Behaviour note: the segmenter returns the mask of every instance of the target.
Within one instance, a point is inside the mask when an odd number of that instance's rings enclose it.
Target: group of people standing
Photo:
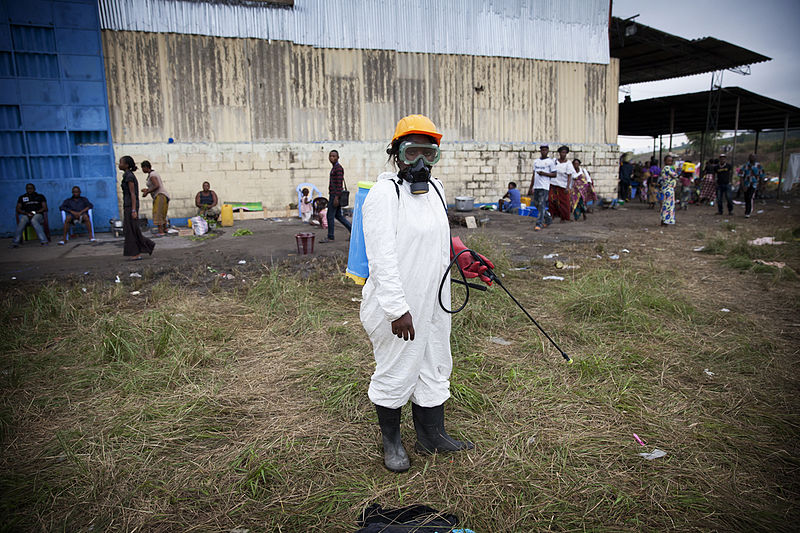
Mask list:
[[[711,159],[703,169],[697,168],[697,173],[700,177],[695,179],[695,169],[690,170],[681,163],[675,165],[675,156],[668,154],[664,159],[664,167],[659,169],[657,160],[652,159],[649,166],[642,172],[642,191],[647,190],[647,201],[651,207],[660,202],[661,206],[661,225],[666,226],[675,224],[676,197],[676,187],[681,186],[680,208],[687,209],[693,195],[692,186],[696,190],[698,204],[716,202],[717,214],[723,215],[723,207],[727,208],[728,215],[733,215],[734,207],[732,189],[734,170],[733,165],[727,161],[727,154],[721,154],[718,159]],[[748,161],[738,171],[740,182],[738,192],[743,192],[745,201],[745,218],[750,218],[754,207],[754,201],[758,188],[764,177],[764,169],[756,159],[755,154],[750,154]],[[620,172],[620,195],[623,190],[623,168],[627,164],[623,161]]]
[[[134,173],[137,169],[137,165],[131,156],[124,156],[119,160],[118,167],[123,173],[121,185],[123,202],[123,211],[124,255],[132,261],[141,260],[143,252],[152,255],[155,244],[152,239],[145,237],[138,222],[139,216],[139,197],[137,191],[139,187],[138,181]],[[156,236],[164,236],[167,231],[167,218],[170,196],[159,173],[155,171],[149,161],[141,161],[141,167],[143,172],[147,174],[145,186],[140,192],[143,198],[149,195],[153,200],[152,216],[154,225],[157,229]],[[219,215],[217,192],[212,190],[209,182],[205,181],[202,185],[202,190],[196,194],[195,199],[198,215],[214,218]]]
[[[566,145],[558,148],[558,159],[549,158],[549,146],[544,144],[540,146],[540,157],[534,160],[532,180],[527,195],[532,196],[538,215],[534,229],[538,231],[549,226],[552,222],[552,215],[558,216],[563,221],[586,219],[587,212],[591,212],[589,205],[595,203],[597,199],[593,186],[592,179],[587,169],[581,166],[581,161],[577,158],[569,160],[567,156],[570,150]]]
[[[734,170],[733,165],[728,162],[726,154],[721,154],[719,159],[710,160],[702,170],[700,182],[699,202],[716,200],[718,215],[723,215],[723,200],[725,200],[729,216],[733,211],[733,195],[732,191]],[[746,163],[740,167],[737,173],[740,181],[736,193],[737,198],[743,194],[745,205],[745,217],[749,218],[753,211],[755,199],[765,178],[765,172],[762,165],[756,159],[755,154],[750,154]],[[712,190],[716,193],[714,199],[711,195]]]

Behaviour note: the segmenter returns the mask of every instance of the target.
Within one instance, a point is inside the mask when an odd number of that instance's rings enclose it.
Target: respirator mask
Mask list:
[[[423,194],[428,192],[432,166],[440,160],[440,150],[438,145],[434,144],[424,144],[408,142],[402,142],[399,148],[398,159],[408,166],[397,173],[399,177],[410,184],[412,194]]]

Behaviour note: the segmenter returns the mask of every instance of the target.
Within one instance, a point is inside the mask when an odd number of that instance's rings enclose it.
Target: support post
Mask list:
[[[755,135],[755,139],[754,154],[758,155],[758,148],[759,140],[760,130],[756,130]]]
[[[788,130],[789,116],[788,112],[785,117],[782,146],[781,155],[780,167],[778,188],[777,193],[777,198],[780,198],[781,194],[781,190],[784,171],[784,165],[786,153],[786,147]]]
[[[663,162],[663,135],[659,135],[659,160]]]
[[[656,156],[656,141],[657,137],[655,135],[653,138],[653,149],[652,158],[655,158]],[[659,167],[661,163],[659,161]]]
[[[735,161],[737,144],[738,128],[740,108],[740,97],[737,96],[736,104],[735,121],[735,128],[734,135],[733,148],[731,160],[731,164],[735,169]]]
[[[670,153],[672,150],[673,144],[674,122],[674,107],[670,107],[670,125],[669,148]]]
[[[705,156],[706,155],[705,150],[705,144],[706,134],[705,130],[701,132],[701,150],[700,148],[701,159],[700,157],[701,163],[706,161]]]

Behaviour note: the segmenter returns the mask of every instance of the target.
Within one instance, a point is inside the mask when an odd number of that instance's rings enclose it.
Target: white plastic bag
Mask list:
[[[192,223],[192,227],[196,236],[202,236],[208,232],[208,223],[202,216],[196,216],[191,218]]]

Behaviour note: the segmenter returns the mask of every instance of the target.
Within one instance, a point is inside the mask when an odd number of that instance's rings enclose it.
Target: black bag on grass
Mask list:
[[[454,515],[439,512],[429,506],[421,505],[413,505],[397,509],[384,509],[378,504],[373,504],[362,511],[361,516],[357,522],[361,528],[355,533],[408,533],[412,532],[431,533],[435,531],[439,533],[446,533],[459,524],[459,519]]]

